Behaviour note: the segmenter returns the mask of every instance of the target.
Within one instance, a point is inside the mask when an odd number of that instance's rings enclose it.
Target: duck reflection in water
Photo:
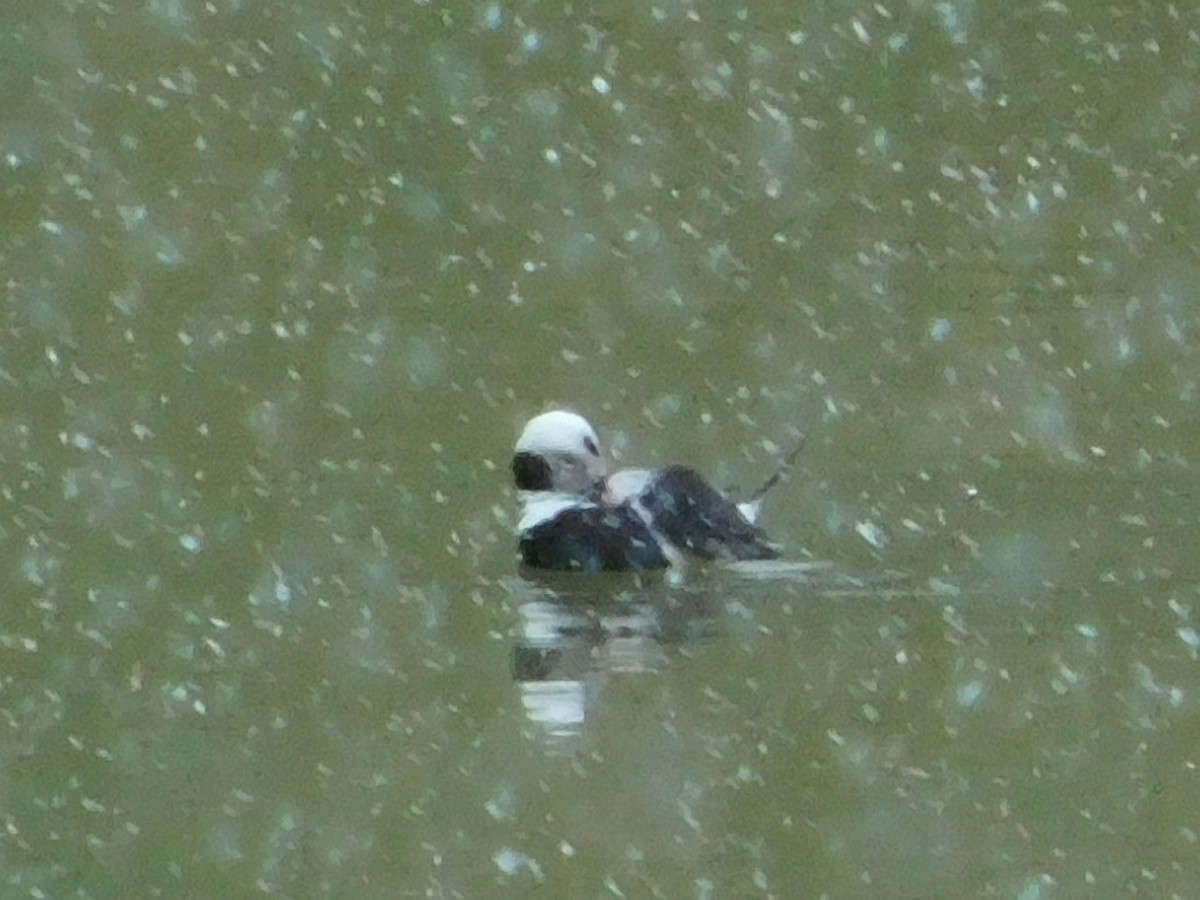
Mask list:
[[[584,586],[560,583],[570,575],[533,581],[513,579],[512,590],[519,603],[518,637],[511,651],[512,675],[519,688],[527,717],[553,737],[568,737],[580,731],[605,675],[620,673],[646,673],[661,671],[678,652],[714,636],[721,604],[713,592],[690,587],[682,592],[657,579],[631,592],[628,577],[602,576]]]

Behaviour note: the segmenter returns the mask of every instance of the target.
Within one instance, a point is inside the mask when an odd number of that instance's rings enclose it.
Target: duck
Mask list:
[[[765,493],[788,472],[799,448],[787,456],[782,467],[748,500],[739,504],[711,485],[695,469],[678,463],[655,469],[634,468],[612,471],[596,430],[584,416],[566,409],[556,409],[534,416],[525,425],[514,447],[512,473],[522,508],[518,527],[518,552],[522,565],[531,569],[588,572],[613,572],[681,568],[691,559],[737,561],[776,559],[780,549],[757,523]]]

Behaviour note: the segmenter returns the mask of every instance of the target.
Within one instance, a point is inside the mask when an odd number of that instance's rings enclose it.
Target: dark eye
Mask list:
[[[588,453],[594,456],[598,456],[599,452],[596,444],[591,437],[585,437],[584,442],[584,446]]]

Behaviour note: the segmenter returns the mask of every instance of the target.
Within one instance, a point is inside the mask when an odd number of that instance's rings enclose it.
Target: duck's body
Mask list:
[[[587,571],[635,571],[681,565],[686,558],[745,560],[773,559],[779,554],[755,522],[761,497],[739,506],[708,484],[695,470],[677,465],[655,470],[629,469],[610,474],[594,430],[585,419],[567,411],[553,411],[530,420],[517,444],[512,467],[523,505],[519,544],[522,563],[533,568]]]
[[[606,505],[598,501],[562,498],[560,506],[546,501],[530,504],[520,531],[519,548],[523,564],[538,569],[592,571],[633,571],[663,568],[670,564],[659,538],[629,505]]]

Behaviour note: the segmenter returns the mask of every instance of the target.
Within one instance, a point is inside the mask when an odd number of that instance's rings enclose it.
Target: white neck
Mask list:
[[[521,491],[520,498],[523,508],[522,516],[517,526],[521,532],[531,529],[570,508],[590,508],[595,505],[579,495],[552,491]]]

